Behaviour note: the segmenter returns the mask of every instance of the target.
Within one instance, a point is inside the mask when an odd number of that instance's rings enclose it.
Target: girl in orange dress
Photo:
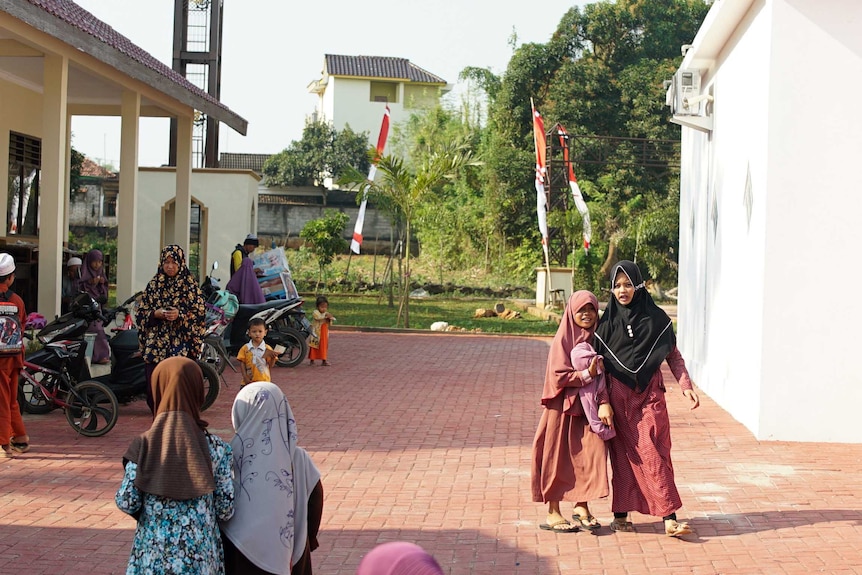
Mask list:
[[[316,359],[322,360],[322,365],[326,366],[330,365],[328,361],[328,340],[329,328],[331,324],[336,319],[328,312],[328,299],[322,295],[317,297],[315,310],[313,310],[312,323],[313,334],[317,336],[318,346],[309,348],[309,359],[312,366]]]

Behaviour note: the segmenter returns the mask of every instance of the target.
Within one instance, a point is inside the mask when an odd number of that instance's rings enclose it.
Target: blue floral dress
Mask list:
[[[231,446],[216,436],[207,435],[214,470],[215,492],[197,498],[181,501],[166,498],[139,491],[134,484],[138,465],[132,461],[127,463],[123,480],[114,500],[120,510],[131,515],[140,513],[127,569],[127,575],[145,574],[149,575],[176,574],[223,575],[225,570],[218,520],[228,520],[234,513],[234,491]]]

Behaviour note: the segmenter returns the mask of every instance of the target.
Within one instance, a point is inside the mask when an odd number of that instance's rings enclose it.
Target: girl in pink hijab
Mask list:
[[[381,544],[376,547],[365,556],[358,567],[357,575],[443,575],[443,570],[435,559],[421,547],[409,542],[400,541]]]
[[[592,430],[579,396],[579,390],[592,383],[602,370],[600,359],[593,354],[586,368],[578,369],[572,361],[582,359],[576,349],[579,344],[591,344],[598,317],[598,300],[590,291],[577,291],[571,295],[550,348],[541,401],[543,409],[533,445],[531,472],[532,501],[549,504],[546,522],[539,527],[557,533],[572,533],[581,529],[594,530],[601,526],[589,511],[589,501],[608,496],[607,451],[605,443],[601,436]],[[612,426],[612,414],[606,389],[600,385],[594,392],[598,418],[604,425]],[[572,502],[574,506],[573,523],[564,517],[560,510],[560,501]]]

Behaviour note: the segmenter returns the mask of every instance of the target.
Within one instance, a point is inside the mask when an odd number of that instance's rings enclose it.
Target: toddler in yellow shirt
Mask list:
[[[260,318],[252,318],[249,322],[247,333],[251,341],[241,347],[237,356],[243,367],[242,372],[243,386],[251,382],[264,381],[271,381],[270,369],[275,363],[278,356],[274,350],[263,341],[268,331],[264,320]]]

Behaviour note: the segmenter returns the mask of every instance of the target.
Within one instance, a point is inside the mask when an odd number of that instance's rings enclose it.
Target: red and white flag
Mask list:
[[[562,125],[559,125],[559,131],[560,143],[564,153],[564,160],[568,168],[568,180],[575,205],[582,217],[583,225],[583,246],[586,252],[589,250],[591,241],[591,222],[588,207],[585,201],[576,179],[569,153],[569,137]]]
[[[387,103],[385,110],[378,139],[375,158],[370,167],[368,177],[368,181],[373,183],[377,168],[377,164],[382,156],[387,141],[390,121],[390,110]],[[367,204],[367,188],[363,195],[354,229],[353,236],[351,243],[351,251],[356,254],[360,254],[360,247],[363,239],[362,232]]]
[[[533,118],[534,140],[536,155],[535,180],[537,213],[539,229],[542,237],[542,244],[545,256],[546,264],[549,260],[548,247],[547,202],[544,183],[546,170],[546,140],[544,124],[543,120],[540,114],[536,109],[531,98],[531,105]]]

